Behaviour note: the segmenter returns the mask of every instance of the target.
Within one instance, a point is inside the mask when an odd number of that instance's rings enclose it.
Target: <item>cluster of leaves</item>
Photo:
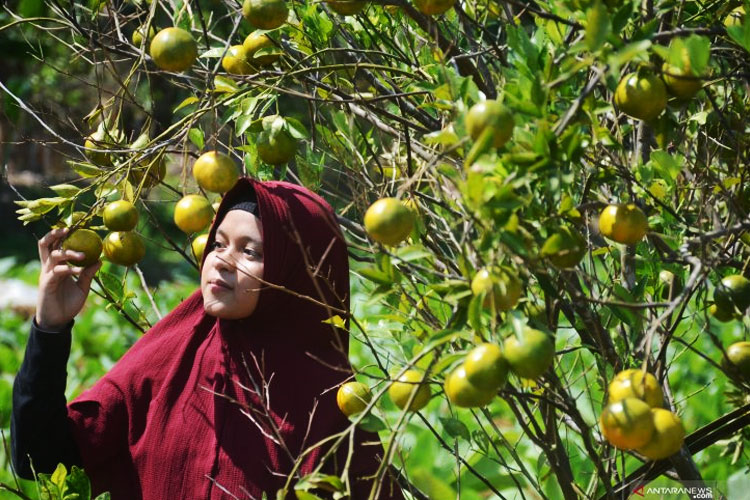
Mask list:
[[[70,152],[76,189],[56,187],[57,197],[28,201],[21,216],[57,218],[81,208],[84,193],[97,199],[82,208],[96,212],[108,196],[125,197],[141,204],[170,202],[195,189],[186,160],[209,148],[225,150],[241,161],[247,174],[263,179],[290,179],[320,192],[336,207],[351,244],[355,274],[368,283],[367,303],[353,315],[351,335],[362,344],[351,356],[362,380],[383,395],[393,374],[407,366],[423,370],[435,388],[473,345],[481,341],[499,342],[530,324],[556,333],[556,365],[534,384],[515,378],[487,408],[472,411],[455,409],[439,391],[425,410],[407,416],[383,396],[358,422],[381,432],[390,461],[431,498],[477,498],[485,492],[530,491],[541,497],[612,496],[667,469],[647,468],[635,453],[617,454],[602,438],[596,424],[607,383],[619,369],[642,365],[657,374],[671,408],[682,414],[689,433],[686,452],[673,459],[671,478],[697,480],[714,465],[715,453],[696,454],[711,444],[734,435],[747,412],[747,383],[729,374],[738,391],[728,400],[717,395],[712,415],[693,408],[712,381],[693,374],[704,371],[727,380],[720,362],[725,345],[745,335],[748,318],[720,327],[708,312],[713,286],[723,275],[745,273],[748,260],[748,143],[750,20],[725,29],[724,19],[740,2],[538,0],[534,2],[460,1],[440,17],[427,17],[405,0],[371,3],[357,16],[338,17],[323,3],[291,2],[289,23],[268,33],[283,58],[273,65],[245,77],[222,73],[220,58],[253,29],[240,18],[238,4],[215,2],[96,3],[97,8],[51,3],[51,18],[32,25],[66,27],[71,52],[101,69],[92,83],[102,94]],[[612,104],[612,96],[625,73],[648,70],[661,78],[664,64],[700,75],[703,88],[690,100],[671,99],[665,112],[650,124],[627,117]],[[198,38],[202,55],[187,74],[157,72],[145,52],[128,38],[141,25],[180,26]],[[369,204],[385,195],[414,200],[420,219],[408,243],[393,249],[372,244],[358,223]],[[468,285],[478,269],[488,265],[512,269],[524,283],[523,299],[515,309],[504,314],[485,309]],[[633,246],[613,245],[596,231],[597,214],[607,203],[628,201],[639,205],[649,217],[649,238]],[[466,110],[483,99],[499,99],[514,113],[513,139],[497,150],[467,137]],[[548,235],[569,225],[585,236],[588,254],[574,270],[555,270],[539,253]],[[130,171],[148,156],[169,154],[181,172],[150,192],[131,182]],[[300,143],[294,161],[277,167],[258,158],[259,135],[283,129]],[[101,126],[127,138],[108,145],[115,160],[108,167],[83,159],[82,139]],[[684,281],[682,292],[664,296],[659,274],[665,268]],[[298,495],[308,487],[344,488],[329,477],[302,480]],[[169,88],[169,109],[157,109],[155,94]],[[125,145],[144,132],[154,138],[138,149]],[[174,238],[168,246],[185,256],[188,242]],[[441,450],[436,461],[424,459],[424,450]],[[445,470],[454,470],[454,481],[445,482]],[[130,129],[126,116],[141,116]]]

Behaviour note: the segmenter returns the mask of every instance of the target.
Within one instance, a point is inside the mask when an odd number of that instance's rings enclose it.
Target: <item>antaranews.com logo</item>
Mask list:
[[[670,485],[657,485],[653,484],[645,485],[640,485],[633,489],[630,499],[635,500],[641,499],[646,500],[664,499],[665,500],[680,500],[684,499],[699,500],[724,500],[727,498],[725,494],[726,488],[721,489],[718,481],[707,481],[703,482],[695,482],[673,483]]]

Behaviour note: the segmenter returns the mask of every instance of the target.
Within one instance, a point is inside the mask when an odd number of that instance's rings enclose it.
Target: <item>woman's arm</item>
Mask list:
[[[14,382],[11,428],[12,459],[16,472],[22,477],[31,479],[33,475],[32,468],[37,472],[52,472],[60,461],[68,465],[80,462],[68,421],[65,395],[66,367],[70,352],[72,320],[83,307],[94,275],[101,265],[100,260],[85,268],[67,264],[71,261],[84,259],[84,253],[61,249],[61,245],[68,232],[67,228],[50,230],[38,243],[39,256],[41,264],[37,308],[23,362]]]
[[[72,321],[60,331],[43,331],[33,320],[24,360],[13,385],[13,405],[11,419],[11,442],[13,466],[17,474],[23,478],[33,479],[33,472],[52,473],[60,461],[67,466],[80,465],[80,458],[69,426],[65,392],[67,374],[66,366],[70,351]]]

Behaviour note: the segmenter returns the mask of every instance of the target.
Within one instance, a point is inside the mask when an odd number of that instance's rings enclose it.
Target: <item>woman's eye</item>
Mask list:
[[[244,251],[245,254],[254,257],[259,257],[260,255],[259,253],[251,248],[246,248]]]
[[[210,248],[213,249],[211,250],[219,248],[222,246],[220,242],[216,241],[215,241],[211,244]]]

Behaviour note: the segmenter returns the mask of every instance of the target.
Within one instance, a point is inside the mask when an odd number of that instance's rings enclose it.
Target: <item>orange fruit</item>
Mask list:
[[[439,15],[450,9],[454,4],[456,0],[414,0],[414,4],[420,12],[426,15]]]
[[[495,308],[499,311],[507,311],[513,308],[517,303],[522,293],[522,285],[520,280],[513,274],[509,272],[501,270],[492,272],[485,268],[477,272],[472,281],[471,288],[474,295],[486,294],[483,304],[484,307],[491,307],[494,299]]]
[[[139,217],[137,209],[131,202],[124,200],[120,200],[109,203],[105,208],[102,215],[105,226],[112,231],[130,231],[136,227]]]
[[[103,243],[103,248],[105,256],[113,263],[124,266],[131,266],[140,261],[145,255],[145,246],[141,237],[135,231],[113,231],[106,236]]]
[[[198,263],[201,263],[207,242],[208,238],[208,234],[204,233],[195,237],[191,244],[191,249],[195,258]]]
[[[270,30],[280,27],[285,23],[288,17],[289,10],[284,0],[244,0],[242,7],[242,15],[252,26],[259,29]]]
[[[509,369],[507,360],[504,358],[502,350],[497,344],[489,343],[482,343],[471,350],[467,355],[463,363],[463,366],[468,382],[479,389],[493,391],[493,392],[505,385]]]
[[[100,128],[85,139],[84,145],[85,149],[84,153],[91,163],[95,165],[108,167],[113,165],[111,154],[104,151],[91,151],[90,149],[106,150],[118,146],[121,138],[121,132],[117,130],[107,130]]]
[[[717,320],[723,322],[728,322],[736,319],[735,313],[731,310],[726,310],[720,307],[716,304],[711,304],[709,308],[709,313]]]
[[[252,74],[255,70],[248,60],[247,53],[243,45],[234,45],[229,47],[226,53],[222,59],[221,64],[225,71],[230,74],[241,75],[247,75]]]
[[[143,40],[144,33],[146,32],[145,25],[141,25],[133,33],[131,39],[133,44],[137,47],[141,47]],[[155,35],[155,31],[153,26],[149,26],[147,40],[147,42],[151,42]]]
[[[662,80],[649,72],[642,71],[637,73],[630,73],[623,78],[618,85],[614,97],[614,102],[620,110],[631,117],[646,121],[651,121],[661,114],[667,104],[666,88]]]
[[[414,214],[402,202],[395,198],[381,198],[372,204],[367,210],[364,216],[364,222],[365,228],[369,236],[374,240],[385,245],[397,245],[406,239],[412,231],[414,224]]]
[[[210,151],[201,155],[196,161],[193,166],[193,175],[200,187],[207,191],[221,193],[229,191],[235,184],[239,176],[239,170],[235,163],[228,155],[215,151]]]
[[[681,100],[686,100],[692,98],[702,87],[702,81],[699,74],[698,76],[691,70],[689,54],[686,48],[683,53],[683,68],[671,65],[665,62],[662,67],[663,74],[662,77],[669,93]]]
[[[634,204],[629,203],[627,204],[613,204],[606,207],[601,213],[599,219],[599,229],[602,235],[614,241],[628,245],[634,245],[640,241],[646,234],[648,230],[648,222],[646,216],[641,209]]]
[[[512,335],[506,339],[503,345],[504,356],[513,372],[520,377],[531,379],[537,379],[552,365],[555,354],[554,340],[552,336],[542,331],[527,327],[523,331],[520,338]]]
[[[663,406],[663,393],[656,378],[650,373],[645,373],[639,369],[628,369],[620,372],[616,375],[610,383],[608,389],[608,402],[611,403],[627,398],[633,397],[644,401],[652,408],[658,408]]]
[[[460,364],[446,379],[444,385],[444,389],[447,396],[450,401],[457,406],[466,408],[487,406],[496,394],[496,389],[481,389],[475,386],[468,380],[464,366]]]
[[[466,116],[465,122],[467,131],[473,140],[477,140],[485,129],[489,127],[493,135],[492,145],[497,148],[501,147],[511,138],[514,127],[514,121],[513,116],[509,109],[499,102],[495,100],[485,100],[474,105],[470,108]]]
[[[644,445],[636,449],[640,454],[652,460],[660,460],[671,456],[678,452],[682,446],[685,436],[685,430],[679,417],[671,411],[661,408],[652,408],[651,413],[654,431],[650,440]]]
[[[259,50],[266,49],[275,49],[277,48],[271,39],[266,34],[255,31],[247,36],[243,42],[243,46],[245,50],[247,59],[253,66],[260,67],[274,63],[279,59],[280,54],[276,53],[260,55],[256,55]]]
[[[369,388],[364,383],[353,381],[344,384],[340,386],[337,392],[337,404],[342,413],[348,417],[361,412],[366,408],[372,399],[372,395]]]
[[[71,264],[82,267],[88,267],[98,261],[102,251],[102,238],[93,230],[81,228],[75,230],[69,234],[62,244],[62,248],[66,250],[71,250],[84,253],[85,257],[81,260],[71,261]]]
[[[278,165],[286,163],[293,159],[296,153],[297,146],[297,142],[286,130],[282,129],[275,132],[264,130],[259,134],[256,144],[259,157],[266,163],[273,165]]]
[[[428,385],[424,382],[422,374],[414,370],[407,370],[395,381],[391,385],[388,390],[389,395],[394,404],[402,410],[406,408],[410,397],[414,393],[414,398],[411,404],[408,408],[408,411],[417,411],[426,406],[429,401],[431,396],[431,392]]]
[[[196,43],[191,34],[187,31],[183,29],[175,27],[169,27],[158,32],[151,42],[150,47],[150,54],[156,65],[163,70],[179,72],[189,69],[196,60],[198,53],[198,48]]]
[[[635,398],[627,398],[607,405],[602,412],[599,420],[602,433],[609,443],[620,449],[627,450],[640,448],[650,441],[654,432],[654,424],[650,406],[642,400]]]
[[[543,245],[540,251],[540,255],[548,259],[556,268],[571,268],[576,266],[584,256],[587,250],[586,240],[575,229],[568,227],[562,227],[549,236]]]
[[[714,302],[718,308],[728,312],[735,312],[744,313],[746,309],[750,306],[750,280],[741,275],[734,275],[724,276],[714,291]]]
[[[732,344],[726,350],[727,361],[745,378],[750,379],[750,342],[745,341],[741,341]]]
[[[139,166],[131,169],[129,177],[132,184],[140,187],[142,182],[143,189],[148,189],[154,186],[163,180],[166,174],[166,161],[163,155],[156,158],[151,158],[141,161]],[[147,178],[143,181],[144,176]]]
[[[214,213],[210,203],[205,197],[198,195],[187,195],[176,203],[174,214],[174,222],[184,233],[195,233],[203,230],[211,223]]]
[[[346,16],[357,14],[364,9],[368,2],[367,1],[347,0],[325,0],[329,8],[338,14]]]

